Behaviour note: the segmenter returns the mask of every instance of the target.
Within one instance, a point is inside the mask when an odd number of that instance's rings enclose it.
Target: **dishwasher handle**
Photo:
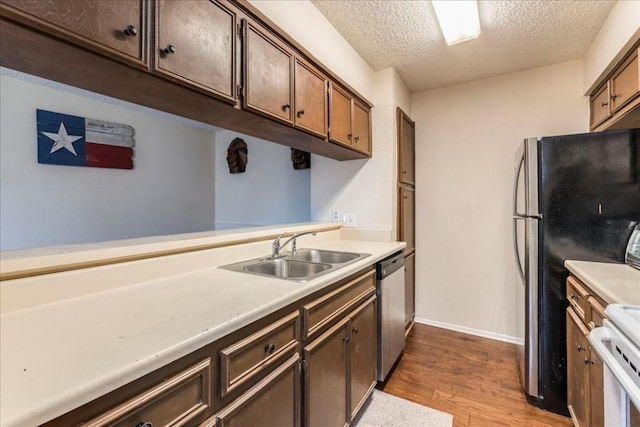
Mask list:
[[[404,266],[404,253],[401,251],[387,258],[380,261],[376,265],[377,280],[381,280],[390,275]]]

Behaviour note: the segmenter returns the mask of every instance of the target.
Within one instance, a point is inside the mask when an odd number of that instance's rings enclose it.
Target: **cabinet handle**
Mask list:
[[[305,113],[304,109],[301,110],[297,112],[297,117],[301,117]]]
[[[352,139],[352,135],[350,132],[347,136],[347,137],[350,141]]]
[[[582,297],[578,295],[570,294],[570,299],[573,300],[577,299],[581,299]]]
[[[614,94],[613,93],[610,97],[611,100],[614,101],[615,101],[615,99],[620,95]]]
[[[402,173],[403,175],[407,173],[406,171],[402,171]]]
[[[579,345],[577,345],[577,348],[578,352],[582,351],[586,351],[586,348],[583,347]]]
[[[265,352],[270,353],[268,354],[273,354],[274,350],[275,352],[275,348],[276,348],[274,344],[267,344],[265,347]]]
[[[345,344],[349,342],[349,337],[345,337],[344,336],[343,341]]]
[[[128,25],[123,31],[126,36],[136,36],[138,32],[137,33],[137,29],[134,26],[130,25]]]
[[[359,331],[359,329],[357,328],[353,328],[352,331],[353,333],[357,334]]]
[[[602,107],[608,106],[608,102],[602,102],[601,104],[601,108]]]
[[[287,103],[282,106],[282,110],[285,111],[289,109],[290,108],[290,104],[288,103]]]
[[[166,48],[163,49],[163,52],[168,55],[170,54],[174,54],[176,51],[175,47],[173,45],[169,44]]]
[[[584,361],[585,364],[587,365],[591,364],[592,365],[596,363],[595,361],[588,358],[585,358]]]
[[[357,143],[359,140],[359,136],[357,136],[354,138]]]
[[[153,427],[153,424],[150,422],[141,422],[137,424],[136,427]]]

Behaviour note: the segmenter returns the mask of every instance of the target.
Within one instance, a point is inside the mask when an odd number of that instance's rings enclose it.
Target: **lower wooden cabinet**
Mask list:
[[[591,348],[588,336],[591,329],[601,326],[605,317],[604,310],[605,303],[584,284],[575,277],[571,276],[567,279],[567,298],[569,305],[566,312],[567,344],[567,385],[568,407],[575,427],[604,427],[604,395],[603,364],[595,351]]]
[[[415,316],[415,252],[405,256],[405,327],[406,333],[409,331],[413,324]]]
[[[323,427],[344,426],[351,422],[370,394],[376,383],[376,350],[377,346],[376,329],[376,297],[372,296],[342,320],[304,348],[304,383],[303,400],[305,404],[305,425],[310,427],[319,426]]]
[[[209,427],[214,426],[225,427],[260,426],[298,427],[300,423],[300,383],[299,379],[300,357],[297,352],[272,373],[249,390],[211,419],[201,425]]]

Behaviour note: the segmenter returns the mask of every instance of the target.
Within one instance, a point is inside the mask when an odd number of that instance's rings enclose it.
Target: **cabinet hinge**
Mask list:
[[[243,37],[243,27],[241,23],[238,23],[237,26],[237,36],[241,38]]]
[[[306,360],[307,359],[303,359],[299,361],[301,369],[304,372],[306,372],[307,365]]]
[[[237,85],[237,96],[238,98],[242,98],[243,96],[243,89],[244,89],[241,85]]]

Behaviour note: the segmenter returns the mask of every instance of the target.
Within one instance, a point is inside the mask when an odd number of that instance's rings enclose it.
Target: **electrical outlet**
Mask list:
[[[343,226],[347,228],[355,228],[356,224],[356,215],[354,214],[344,214],[343,219]]]
[[[333,209],[332,214],[332,221],[335,222],[340,222],[340,210],[338,209]]]

